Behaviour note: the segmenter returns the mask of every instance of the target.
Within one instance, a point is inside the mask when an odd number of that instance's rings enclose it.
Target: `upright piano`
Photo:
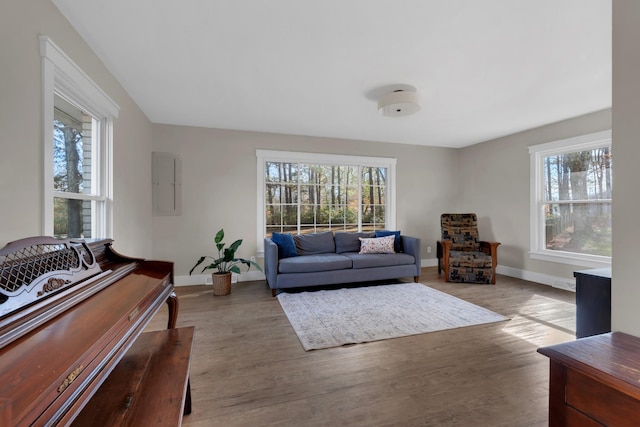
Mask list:
[[[35,237],[8,243],[0,252],[0,426],[101,425],[149,425],[158,422],[168,425],[180,425],[182,414],[191,412],[190,388],[188,378],[189,361],[193,337],[193,327],[176,328],[178,305],[173,283],[173,263],[147,260],[123,256],[114,250],[110,239],[88,240]],[[168,311],[167,331],[144,332],[149,322],[166,303]]]

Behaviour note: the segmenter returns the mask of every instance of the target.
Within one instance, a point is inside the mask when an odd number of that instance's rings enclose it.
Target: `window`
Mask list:
[[[611,263],[612,239],[611,209],[612,205],[612,155],[611,132],[608,131],[529,147],[531,159],[531,258],[592,267],[607,266]]]
[[[325,231],[369,231],[395,228],[394,184],[395,180],[395,159],[368,157],[331,155],[258,150],[258,231],[259,253],[262,253],[262,239],[274,232],[285,232],[301,234]]]
[[[44,234],[61,238],[70,237],[90,238],[95,237],[111,237],[111,155],[112,123],[118,112],[118,106],[92,81],[46,36],[41,36],[41,54],[43,58],[44,164],[44,201],[43,226]]]

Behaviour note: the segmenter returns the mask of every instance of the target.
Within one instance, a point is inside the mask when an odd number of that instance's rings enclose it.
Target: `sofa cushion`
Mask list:
[[[403,252],[401,236],[401,232],[399,231],[381,230],[376,230],[375,233],[375,237],[385,237],[390,235],[394,235],[395,236],[394,245],[394,251],[397,252]]]
[[[271,239],[278,247],[278,254],[279,258],[287,258],[291,257],[298,256],[293,235],[285,233],[281,233],[273,232]]]
[[[352,262],[350,258],[337,254],[319,254],[315,255],[307,255],[283,259],[278,263],[278,273],[299,273],[316,272],[349,269],[352,267]]]
[[[409,265],[415,263],[415,258],[411,255],[403,253],[387,254],[371,254],[349,253],[342,254],[352,260],[353,269],[358,269],[378,267],[383,267],[399,265]]]
[[[359,238],[371,238],[375,237],[373,233],[361,232],[360,233],[354,232],[336,232],[334,236],[335,244],[335,253],[354,252],[359,252],[361,246]]]
[[[395,236],[391,235],[390,236],[375,238],[358,238],[361,242],[360,254],[366,254],[379,253],[388,254],[395,253],[394,244]]]
[[[294,236],[296,247],[299,255],[310,255],[328,253],[335,253],[335,245],[332,231],[327,231],[327,232],[299,235]]]

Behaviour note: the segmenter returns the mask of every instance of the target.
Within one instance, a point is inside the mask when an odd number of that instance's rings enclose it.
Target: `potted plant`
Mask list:
[[[201,256],[189,273],[191,275],[196,268],[208,259],[213,261],[209,264],[204,266],[201,272],[210,269],[217,270],[212,273],[213,291],[213,295],[228,295],[231,291],[231,277],[232,273],[241,274],[240,265],[247,265],[249,271],[251,266],[255,266],[259,271],[263,271],[257,263],[253,261],[235,257],[235,254],[242,242],[242,239],[237,240],[225,248],[225,243],[221,242],[224,238],[224,230],[222,229],[217,232],[214,240],[218,253],[217,257],[209,256]]]

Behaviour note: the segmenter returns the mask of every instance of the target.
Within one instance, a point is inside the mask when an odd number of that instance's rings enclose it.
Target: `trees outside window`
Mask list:
[[[286,232],[299,234],[327,231],[370,231],[395,227],[395,209],[392,195],[395,170],[395,159],[268,151],[258,149],[259,203],[259,241],[275,232]]]
[[[111,237],[111,212],[112,202],[111,185],[112,175],[111,162],[112,128],[113,120],[117,118],[119,107],[47,36],[40,36],[40,48],[43,64],[42,71],[43,103],[43,137],[44,168],[43,234],[61,238],[72,237],[88,238]]]
[[[532,159],[532,244],[531,252],[533,257],[555,257],[556,261],[576,263],[587,266],[610,263],[612,227],[611,221],[612,191],[613,186],[612,177],[613,162],[610,132],[604,132],[542,145],[530,147]]]
[[[90,200],[83,200],[78,197],[84,194],[92,194],[91,176],[92,152],[96,151],[92,147],[92,131],[95,126],[96,119],[75,106],[56,94],[54,98],[53,145],[53,184],[55,196],[54,201],[54,235],[58,237],[81,237],[88,238],[92,237],[92,204]]]
[[[268,160],[265,164],[265,195],[266,235],[270,235],[273,231],[284,232],[306,233],[333,230],[358,231],[371,231],[385,227],[386,206],[385,197],[387,168],[375,167],[275,162]]]

